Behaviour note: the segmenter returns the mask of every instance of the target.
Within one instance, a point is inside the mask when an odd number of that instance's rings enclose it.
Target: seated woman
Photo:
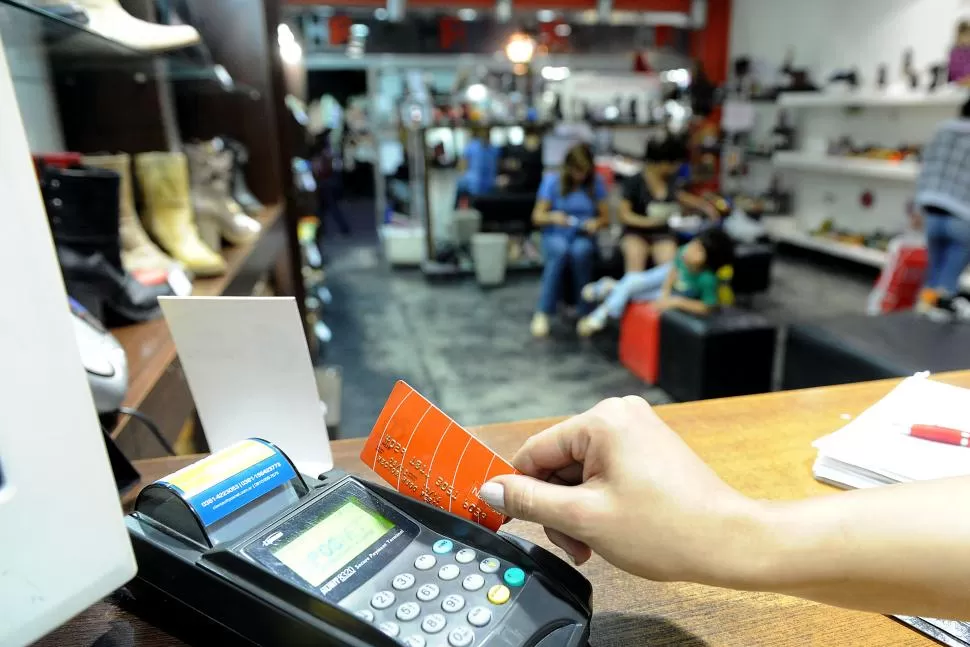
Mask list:
[[[582,295],[587,302],[603,301],[591,314],[578,321],[577,331],[580,336],[589,336],[603,329],[609,318],[620,319],[629,303],[649,301],[659,310],[674,309],[704,315],[721,304],[721,287],[717,272],[733,262],[733,242],[720,228],[711,228],[702,232],[678,251],[673,261],[642,272],[626,274],[619,282],[606,278],[584,287]]]
[[[626,273],[639,272],[645,270],[652,251],[655,264],[659,265],[671,261],[677,251],[675,238],[668,225],[670,217],[682,209],[700,211],[712,218],[718,218],[717,210],[710,203],[679,188],[679,170],[687,160],[688,154],[686,143],[682,138],[671,136],[665,140],[648,142],[643,171],[625,181],[619,211],[620,220],[624,227],[621,245]]]
[[[555,311],[567,267],[571,268],[578,303],[582,309],[584,305],[579,295],[581,288],[592,280],[595,249],[593,234],[608,224],[607,190],[604,181],[596,174],[592,152],[586,144],[579,144],[567,151],[561,175],[546,175],[540,187],[533,215],[533,222],[542,231],[542,245],[545,262],[542,278],[538,307],[531,324],[531,331],[534,337],[546,337],[549,332],[549,318]]]

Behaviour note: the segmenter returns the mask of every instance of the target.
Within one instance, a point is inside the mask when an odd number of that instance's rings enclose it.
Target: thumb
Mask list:
[[[503,475],[483,484],[479,491],[479,495],[487,504],[506,515],[556,529],[580,539],[581,534],[578,521],[585,516],[589,492],[578,486],[557,485],[522,475]]]

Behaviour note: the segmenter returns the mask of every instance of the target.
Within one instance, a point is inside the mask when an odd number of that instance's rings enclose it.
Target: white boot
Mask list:
[[[84,10],[88,18],[87,29],[135,50],[147,52],[158,52],[177,49],[197,44],[201,41],[199,33],[190,25],[163,25],[138,19],[125,11],[117,0],[72,0]],[[33,0],[37,6],[64,4],[64,0]]]

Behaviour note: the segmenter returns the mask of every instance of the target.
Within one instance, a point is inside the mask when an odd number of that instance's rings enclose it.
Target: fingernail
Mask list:
[[[496,510],[503,513],[505,512],[504,491],[504,487],[501,483],[489,482],[482,485],[479,491],[479,497]]]

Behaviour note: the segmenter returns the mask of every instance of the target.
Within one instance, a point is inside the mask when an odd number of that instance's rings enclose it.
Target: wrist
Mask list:
[[[703,584],[741,590],[760,591],[777,591],[776,582],[779,578],[779,571],[784,568],[786,550],[781,541],[784,525],[776,503],[752,499],[739,495],[738,500],[727,506],[719,521],[719,533],[723,540],[716,551],[711,552],[707,571],[695,581]]]

